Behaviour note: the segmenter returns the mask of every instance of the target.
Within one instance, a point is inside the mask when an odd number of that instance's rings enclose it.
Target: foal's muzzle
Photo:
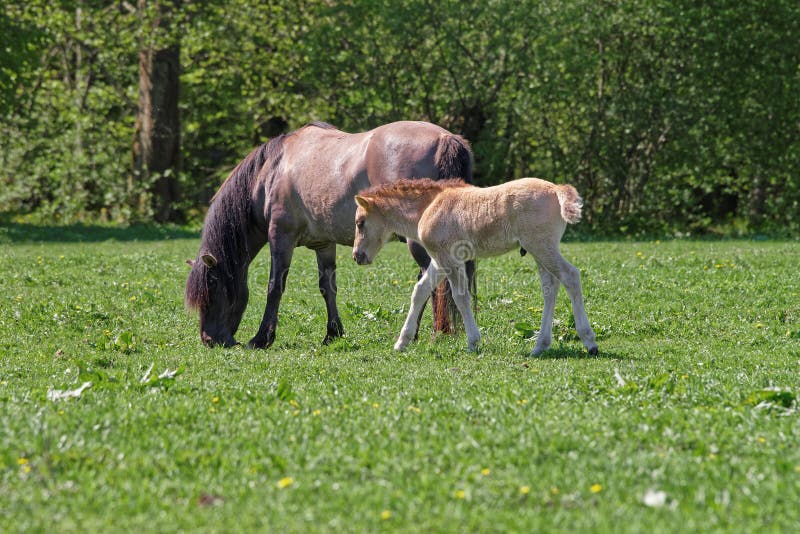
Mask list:
[[[353,258],[356,262],[357,264],[362,265],[366,265],[370,263],[371,263],[365,252],[355,252],[354,250],[353,254]]]

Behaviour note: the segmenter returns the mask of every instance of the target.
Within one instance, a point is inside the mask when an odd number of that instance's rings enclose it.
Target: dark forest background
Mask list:
[[[488,185],[528,175],[575,184],[586,201],[584,229],[605,234],[657,233],[796,234],[800,226],[800,8],[797,0],[743,1],[720,0],[540,1],[363,0],[183,1],[176,0],[76,1],[7,1],[0,10],[0,211],[60,223],[83,221],[191,221],[200,219],[211,195],[236,163],[258,144],[312,120],[323,120],[352,132],[400,119],[428,120],[465,136],[474,146],[478,184]]]

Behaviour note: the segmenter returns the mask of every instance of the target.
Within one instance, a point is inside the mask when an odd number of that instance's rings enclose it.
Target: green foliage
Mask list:
[[[566,243],[561,250],[582,272],[588,315],[598,335],[600,357],[589,357],[572,335],[568,297],[561,291],[556,305],[553,349],[539,358],[528,358],[543,305],[534,261],[512,254],[480,261],[478,322],[484,343],[478,355],[466,353],[464,335],[430,338],[430,307],[424,315],[420,338],[402,355],[392,351],[418,273],[402,244],[390,243],[370,268],[357,267],[344,247],[338,251],[339,306],[345,311],[346,339],[324,347],[325,306],[318,292],[314,252],[298,248],[282,304],[277,342],[270,350],[206,349],[200,342],[196,316],[183,310],[182,292],[188,268],[181,260],[197,253],[198,235],[147,228],[122,231],[76,226],[54,237],[47,228],[14,224],[0,227],[0,269],[5,275],[0,304],[0,486],[6,530],[173,531],[264,531],[603,532],[746,531],[764,528],[791,533],[800,523],[800,427],[797,423],[797,364],[800,357],[800,282],[796,275],[800,252],[796,242],[695,241]],[[251,300],[238,336],[245,340],[256,331],[263,312],[269,258],[262,253],[250,269]]]
[[[800,6],[791,0],[776,0],[765,7],[751,2],[646,0],[627,2],[496,0],[485,2],[402,0],[249,2],[183,2],[170,13],[181,42],[182,210],[195,219],[226,174],[255,144],[312,120],[327,120],[346,130],[361,131],[397,119],[427,119],[464,135],[474,144],[477,182],[486,185],[528,175],[574,183],[585,197],[585,228],[604,233],[796,233],[800,225],[800,131],[800,49],[795,45],[800,29]],[[153,1],[143,13],[130,3],[37,2],[6,4],[0,14],[0,29],[9,44],[0,54],[0,94],[7,119],[0,127],[0,209],[68,220],[85,217],[124,221],[148,219],[147,184],[132,182],[130,158],[137,99],[138,53],[142,46],[172,38],[152,31]]]

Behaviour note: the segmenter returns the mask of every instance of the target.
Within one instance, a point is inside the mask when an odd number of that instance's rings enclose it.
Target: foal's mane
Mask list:
[[[404,178],[391,182],[375,185],[361,192],[361,196],[377,200],[386,199],[395,199],[420,196],[439,193],[446,189],[466,187],[471,186],[459,178],[455,178],[435,180],[429,178],[409,179]]]
[[[251,225],[252,193],[256,180],[272,181],[282,158],[284,142],[296,132],[278,136],[256,148],[237,165],[212,198],[202,231],[200,252],[214,256],[217,261],[216,274],[231,295],[238,295],[240,287],[247,282],[241,275],[241,264],[249,260],[248,235]],[[209,268],[201,261],[196,261],[193,266],[186,284],[185,301],[187,307],[197,309],[208,306],[210,298],[208,284]],[[301,128],[314,127],[325,129],[336,129],[332,125],[322,122],[312,122]]]

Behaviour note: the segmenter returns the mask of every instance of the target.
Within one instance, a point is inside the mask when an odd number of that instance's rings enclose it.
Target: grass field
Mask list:
[[[541,357],[527,358],[543,305],[533,261],[514,254],[479,262],[481,352],[468,355],[463,336],[429,339],[430,311],[425,316],[421,339],[402,355],[392,351],[417,274],[401,244],[390,244],[371,268],[356,267],[347,248],[339,248],[339,302],[348,336],[324,348],[324,304],[317,291],[314,254],[298,249],[283,300],[277,343],[267,351],[204,348],[200,343],[196,317],[183,310],[184,259],[195,256],[199,240],[194,233],[153,228],[126,230],[5,225],[0,236],[0,531],[217,531],[596,532],[800,531],[800,287],[798,242],[698,241],[565,243],[561,250],[582,272],[589,317],[598,335],[600,357],[588,357],[575,335],[565,291],[559,293],[553,349]],[[247,341],[257,328],[264,306],[269,257],[263,253],[251,270],[251,301],[237,339]],[[90,382],[75,398],[54,398]]]

